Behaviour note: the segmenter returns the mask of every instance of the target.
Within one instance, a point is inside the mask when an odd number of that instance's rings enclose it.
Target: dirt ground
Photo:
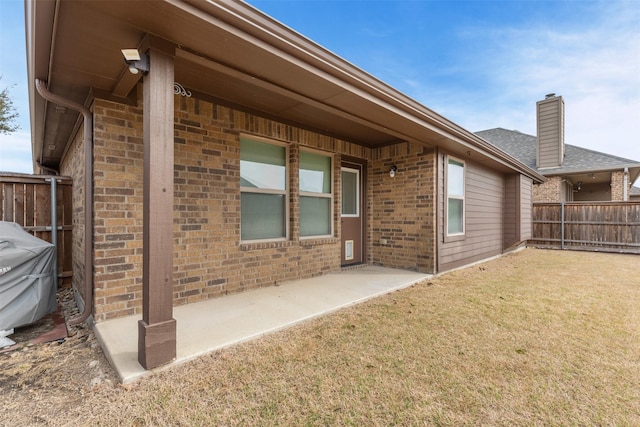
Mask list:
[[[0,407],[0,426],[25,425],[25,413],[29,414],[30,424],[38,424],[45,419],[38,414],[51,414],[64,409],[68,405],[72,405],[85,394],[96,387],[117,385],[118,379],[105,357],[92,330],[84,323],[74,327],[67,327],[67,336],[61,339],[39,344],[32,344],[28,342],[52,328],[51,321],[44,319],[32,325],[18,328],[8,337],[16,342],[16,349],[0,353],[0,389],[3,403]],[[69,289],[58,291],[58,302],[62,309],[65,319],[75,316],[78,311]],[[32,409],[25,411],[26,402]]]
[[[102,352],[92,331],[84,325],[73,328],[64,340],[29,346],[0,355],[0,426],[155,425],[615,425],[636,425],[640,420],[640,313],[640,258],[636,256],[529,250],[435,278],[431,281],[341,311],[287,330],[167,369],[131,385],[121,385]],[[69,291],[58,294],[67,318],[78,313]],[[38,332],[27,328],[10,337],[18,342]]]

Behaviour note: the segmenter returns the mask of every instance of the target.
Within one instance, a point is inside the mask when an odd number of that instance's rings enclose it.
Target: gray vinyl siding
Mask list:
[[[508,175],[505,179],[505,197],[504,220],[503,226],[504,234],[503,247],[506,249],[513,247],[531,239],[532,233],[532,194],[533,184],[532,179],[522,175]]]
[[[503,246],[506,248],[514,244],[518,241],[518,229],[520,225],[518,218],[518,175],[510,175],[506,177],[505,184],[505,202],[503,224]]]
[[[505,191],[505,177],[501,174],[469,161],[465,161],[465,231],[464,236],[451,239],[446,238],[446,222],[444,217],[445,209],[446,191],[444,187],[444,172],[438,174],[439,186],[439,207],[438,211],[439,219],[438,235],[439,247],[439,271],[444,271],[497,255],[502,254],[503,242],[503,218]],[[442,153],[439,157],[439,165],[443,169],[446,158]]]
[[[561,166],[564,154],[564,102],[560,96],[537,102],[537,167],[542,168],[557,167]]]
[[[532,203],[533,183],[532,179],[524,176],[520,176],[520,192],[519,196],[520,208],[520,212],[519,216],[520,220],[520,240],[521,242],[529,240],[532,238],[532,230],[533,222],[532,209]]]

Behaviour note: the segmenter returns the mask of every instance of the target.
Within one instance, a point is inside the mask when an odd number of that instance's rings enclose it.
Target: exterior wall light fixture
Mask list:
[[[140,54],[137,49],[122,49],[121,51],[124,57],[124,61],[129,67],[129,71],[133,74],[137,74],[141,72],[145,74],[149,72],[149,60],[148,55],[144,54]]]
[[[391,178],[395,177],[397,170],[398,170],[396,165],[393,165],[390,170],[389,173],[389,175]]]

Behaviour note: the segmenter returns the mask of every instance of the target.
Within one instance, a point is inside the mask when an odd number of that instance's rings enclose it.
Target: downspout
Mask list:
[[[56,170],[55,169],[44,166],[40,163],[42,162],[38,160],[36,163],[39,168],[44,171],[49,173],[51,175],[58,176],[59,174],[60,173]]]
[[[84,262],[85,269],[84,273],[84,305],[82,313],[68,320],[69,326],[75,326],[85,321],[91,313],[93,307],[92,256],[93,228],[93,204],[92,206],[93,194],[92,180],[93,172],[93,131],[93,118],[91,112],[84,106],[68,100],[49,92],[44,81],[36,78],[35,83],[37,91],[45,100],[77,111],[83,115],[84,121],[84,159],[85,169],[84,192]]]
[[[628,183],[629,175],[629,171],[627,167],[625,167],[624,170],[623,189],[623,201],[628,201],[628,189],[629,185]]]

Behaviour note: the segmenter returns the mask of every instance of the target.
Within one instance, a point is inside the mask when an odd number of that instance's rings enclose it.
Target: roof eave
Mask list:
[[[38,173],[39,163],[43,149],[43,138],[46,107],[46,101],[36,93],[35,79],[48,80],[49,59],[51,54],[55,23],[55,18],[58,2],[48,1],[24,0],[25,14],[25,30],[26,42],[28,90],[31,133],[32,157],[34,171]]]
[[[384,102],[389,110],[396,110],[421,121],[427,127],[431,128],[449,140],[463,142],[466,146],[507,167],[522,173],[537,182],[545,182],[546,178],[528,166],[488,142],[423,105],[333,53],[244,2],[215,3],[209,2],[208,4],[219,8],[232,10],[243,24],[249,23],[255,26],[263,36],[262,40],[281,49],[288,47],[294,48],[297,56],[302,56],[307,64],[312,64],[319,70],[331,71],[332,75],[351,84],[354,88],[358,88],[374,98]],[[267,22],[269,26],[260,25]],[[237,7],[242,5],[242,11]]]
[[[623,171],[627,168],[631,174],[635,173],[637,177],[640,172],[640,163],[633,163],[631,164],[623,164],[615,166],[590,168],[574,169],[568,170],[566,169],[553,172],[550,169],[544,170],[544,176],[548,177],[553,176],[560,176],[577,174],[600,173],[612,172],[619,171]]]
[[[493,163],[528,176],[538,182],[545,181],[544,176],[470,132],[440,115],[282,24],[251,6],[239,0],[231,0],[227,2],[204,2],[192,0],[164,0],[166,4],[207,23],[221,27],[235,36],[244,38],[279,53],[289,61],[321,78],[331,81],[358,97],[363,104],[376,105],[393,117],[388,121],[398,126],[412,122],[414,127],[414,140],[420,140],[418,128],[440,136],[422,143],[473,151]],[[27,30],[29,91],[34,165],[43,153],[43,137],[46,115],[46,102],[35,93],[34,80],[38,79],[49,81],[49,67],[55,35],[55,20],[59,2],[49,2],[33,0],[25,0]]]

